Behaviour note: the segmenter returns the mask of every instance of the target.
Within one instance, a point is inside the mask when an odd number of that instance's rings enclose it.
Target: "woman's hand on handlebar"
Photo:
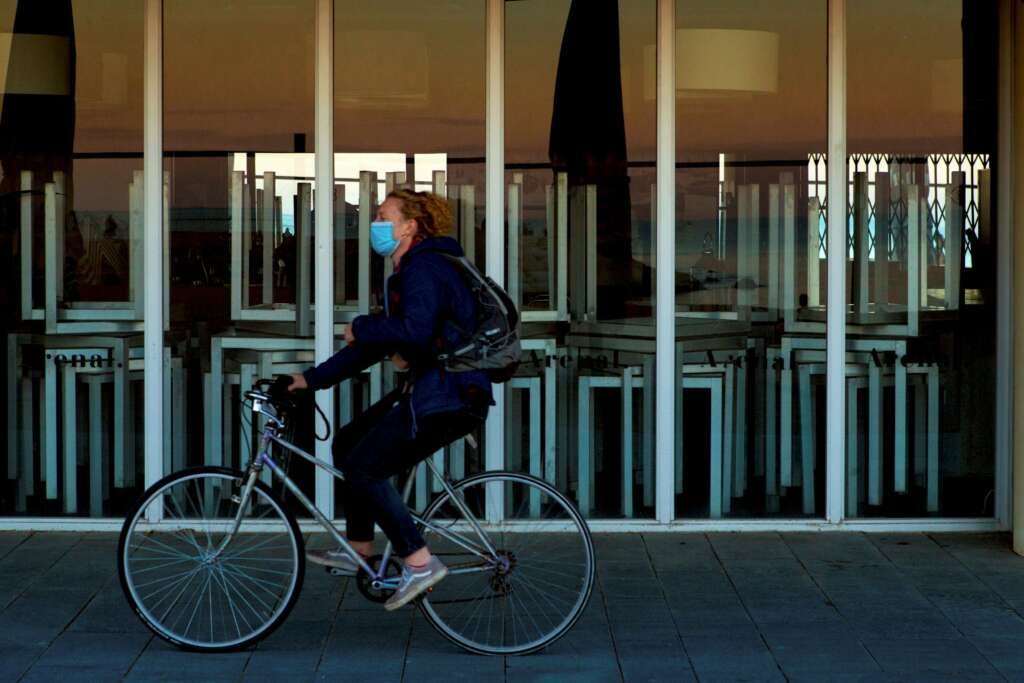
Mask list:
[[[308,385],[303,374],[299,373],[292,373],[289,375],[291,378],[291,383],[288,387],[288,391],[291,392],[308,389]]]

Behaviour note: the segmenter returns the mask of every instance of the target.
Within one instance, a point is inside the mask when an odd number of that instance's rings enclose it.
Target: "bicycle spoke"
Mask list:
[[[422,603],[430,623],[456,642],[475,650],[496,654],[529,652],[545,646],[565,633],[582,613],[593,582],[594,570],[592,546],[584,523],[565,498],[531,479],[520,475],[497,473],[479,478],[465,485],[455,484],[456,493],[470,510],[485,509],[491,487],[504,486],[505,519],[516,522],[514,529],[504,524],[488,536],[496,545],[495,559],[472,574],[451,574]],[[435,526],[443,519],[445,526],[451,528],[465,520],[451,499],[442,499],[424,515]],[[449,555],[450,542],[434,532],[429,542],[433,551],[452,567],[455,559],[466,556],[459,551]],[[528,533],[530,524],[555,519],[568,523],[571,530],[551,533]],[[541,505],[531,509],[531,499]]]
[[[163,500],[168,521],[194,523],[195,527],[131,533],[149,505],[144,502],[129,522],[122,565],[129,597],[148,626],[163,637],[201,649],[241,646],[267,633],[290,605],[298,585],[298,537],[293,537],[293,523],[282,507],[257,486],[240,513],[238,503],[226,495],[238,478],[217,472],[184,473],[150,495],[149,502]],[[229,531],[217,532],[223,523],[238,519],[237,537],[222,555],[215,552],[228,536]]]

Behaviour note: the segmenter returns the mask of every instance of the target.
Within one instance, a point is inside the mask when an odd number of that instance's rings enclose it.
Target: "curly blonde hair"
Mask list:
[[[421,192],[405,189],[391,191],[386,198],[394,198],[399,200],[401,213],[407,220],[416,220],[417,228],[416,241],[449,234],[452,228],[453,220],[451,209],[444,198],[432,192]]]

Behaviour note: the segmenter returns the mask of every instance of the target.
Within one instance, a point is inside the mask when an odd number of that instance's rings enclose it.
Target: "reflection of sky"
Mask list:
[[[282,228],[288,232],[294,232],[294,209],[292,198],[297,195],[299,182],[307,182],[314,186],[315,158],[313,153],[255,153],[256,188],[263,188],[263,175],[266,171],[275,173],[275,195],[282,199]],[[383,199],[386,187],[385,174],[389,172],[407,172],[405,153],[334,153],[334,168],[335,184],[344,186],[346,204],[357,205],[359,196],[359,174],[365,171],[376,172],[378,177],[378,197]],[[414,154],[414,179],[417,190],[428,190],[432,184],[433,171],[447,171],[447,153]],[[233,159],[233,171],[246,172],[246,153],[235,153]]]

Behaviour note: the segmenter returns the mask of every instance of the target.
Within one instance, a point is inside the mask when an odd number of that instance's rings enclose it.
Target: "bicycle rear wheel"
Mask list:
[[[506,472],[489,472],[455,483],[453,490],[480,524],[494,552],[488,549],[446,491],[428,507],[422,518],[431,525],[456,535],[469,549],[426,525],[421,528],[430,549],[449,567],[449,574],[419,604],[428,621],[445,637],[465,649],[479,654],[522,655],[545,648],[569,631],[584,612],[594,584],[595,556],[589,528],[572,503],[548,483],[525,474]],[[491,518],[501,517],[505,522],[487,524],[488,512]]]
[[[303,542],[295,518],[268,487],[257,480],[236,534],[222,551],[218,551],[238,511],[244,474],[218,467],[202,467],[171,474],[148,489],[127,517],[122,529],[118,550],[119,575],[126,599],[146,626],[158,636],[183,649],[210,652],[243,649],[268,635],[286,618],[298,596],[304,572]],[[146,530],[147,513],[158,505],[163,505],[163,523]]]

